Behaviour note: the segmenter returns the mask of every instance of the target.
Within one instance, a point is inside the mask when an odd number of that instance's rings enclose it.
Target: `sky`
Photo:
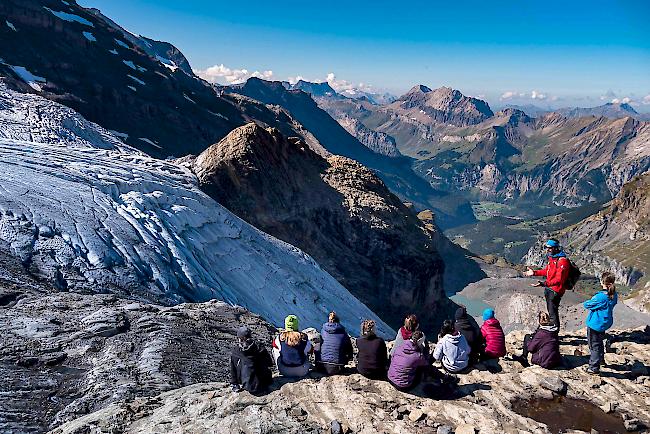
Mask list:
[[[431,87],[450,86],[468,95],[484,98],[494,107],[509,104],[534,104],[542,107],[593,106],[609,102],[629,102],[639,111],[650,112],[650,1],[644,0],[562,0],[476,1],[472,0],[409,2],[382,1],[260,1],[232,2],[193,0],[78,0],[82,6],[95,7],[131,32],[172,43],[184,53],[197,73],[207,79],[224,84],[239,82],[253,75],[269,79],[327,81],[337,90],[352,87],[374,92],[389,92],[399,96],[418,83]]]

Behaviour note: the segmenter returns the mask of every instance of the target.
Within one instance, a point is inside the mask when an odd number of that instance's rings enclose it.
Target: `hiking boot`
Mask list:
[[[585,372],[592,375],[600,375],[600,370],[591,369],[593,368],[587,366],[583,368],[584,372]]]

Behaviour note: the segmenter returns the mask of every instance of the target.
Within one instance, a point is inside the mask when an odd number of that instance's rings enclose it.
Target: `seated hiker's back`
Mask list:
[[[375,329],[375,322],[371,320],[365,320],[361,326],[361,335],[356,341],[358,351],[357,358],[357,371],[361,374],[369,378],[381,379],[386,377],[387,361],[387,348],[384,340],[380,337],[376,336]]]

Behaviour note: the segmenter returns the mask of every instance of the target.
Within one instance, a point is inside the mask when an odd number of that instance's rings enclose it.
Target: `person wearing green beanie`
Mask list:
[[[298,332],[299,330],[299,321],[297,316],[292,314],[288,315],[285,319],[285,330],[287,331],[291,331]]]
[[[299,331],[299,321],[297,316],[291,314],[286,317],[284,323],[284,328],[274,340],[272,346],[273,356],[279,371],[281,375],[289,377],[302,377],[308,374],[311,365],[309,359],[309,354],[313,352],[313,346],[307,335]]]

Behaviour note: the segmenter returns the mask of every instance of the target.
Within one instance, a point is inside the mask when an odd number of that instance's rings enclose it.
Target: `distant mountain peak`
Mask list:
[[[411,88],[406,94],[407,95],[415,93],[428,93],[432,91],[433,90],[428,87],[424,85],[420,84]]]

